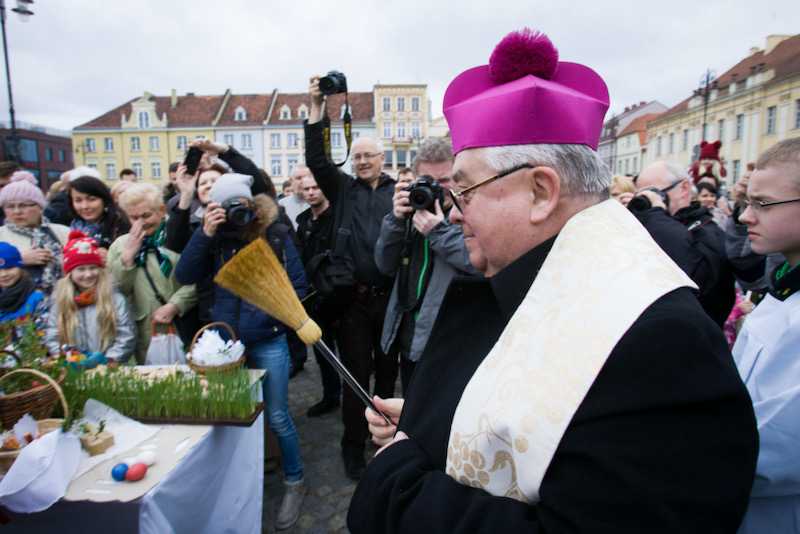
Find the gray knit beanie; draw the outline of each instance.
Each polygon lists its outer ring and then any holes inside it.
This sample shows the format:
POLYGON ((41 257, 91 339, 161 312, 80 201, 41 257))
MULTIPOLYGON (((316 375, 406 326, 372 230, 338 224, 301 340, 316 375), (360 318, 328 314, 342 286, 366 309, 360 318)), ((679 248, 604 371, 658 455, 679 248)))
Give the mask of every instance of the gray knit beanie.
POLYGON ((251 188, 254 181, 253 176, 235 173, 227 173, 220 176, 213 184, 210 191, 210 195, 212 203, 222 203, 230 199, 237 198, 245 198, 252 201, 252 195, 251 188))

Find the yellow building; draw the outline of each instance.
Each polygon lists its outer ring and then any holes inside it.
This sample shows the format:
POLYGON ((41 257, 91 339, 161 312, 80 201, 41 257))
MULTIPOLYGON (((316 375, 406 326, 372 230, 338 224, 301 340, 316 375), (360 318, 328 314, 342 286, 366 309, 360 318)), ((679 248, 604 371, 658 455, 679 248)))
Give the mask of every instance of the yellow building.
POLYGON ((395 177, 398 170, 409 166, 421 142, 427 138, 426 126, 429 120, 426 84, 395 84, 391 85, 374 85, 374 109, 376 136, 383 142, 386 156, 385 171, 395 177))
POLYGON ((140 179, 160 184, 168 180, 168 168, 170 163, 184 160, 187 144, 200 137, 214 137, 214 126, 219 119, 225 102, 230 96, 230 90, 223 95, 197 96, 191 93, 180 97, 173 91, 171 97, 157 97, 145 92, 142 97, 132 100, 101 116, 75 128, 73 132, 73 151, 75 166, 84 165, 98 169, 103 175, 107 182, 118 180, 120 171, 126 168, 132 169, 140 179))
POLYGON ((754 161, 760 153, 782 140, 800 136, 800 35, 790 36, 768 36, 765 49, 752 48, 748 56, 708 85, 649 123, 647 127, 648 148, 647 155, 648 164, 660 160, 675 161, 689 168, 696 158, 701 140, 722 142, 720 157, 728 171, 727 185, 735 183, 743 174, 747 162, 754 161))

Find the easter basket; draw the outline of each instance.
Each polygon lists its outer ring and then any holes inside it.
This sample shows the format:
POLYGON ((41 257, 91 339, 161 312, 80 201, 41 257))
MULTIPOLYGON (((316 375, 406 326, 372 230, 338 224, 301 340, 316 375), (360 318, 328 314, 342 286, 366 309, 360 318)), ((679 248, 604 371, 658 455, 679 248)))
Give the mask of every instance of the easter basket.
MULTIPOLYGON (((7 376, 19 373, 28 373, 33 374, 45 380, 47 383, 46 387, 53 391, 55 398, 54 402, 50 406, 48 413, 43 417, 49 417, 53 410, 55 403, 60 400, 65 414, 68 413, 67 403, 64 395, 58 382, 45 374, 32 369, 18 369, 9 372, 0 378, 0 382, 7 376)), ((6 474, 19 455, 22 449, 8 451, 0 451, 0 474, 6 474)), ((54 430, 58 429, 63 423, 63 419, 44 419, 36 421, 40 436, 54 430)), ((17 421, 23 415, 30 412, 24 412, 17 417, 17 421)), ((63 382, 64 375, 66 370, 59 379, 63 382)), ((46 386, 41 386, 33 389, 39 389, 46 386)), ((12 428, 13 424, 7 426, 7 428, 12 428)), ((32 412, 32 417, 37 418, 32 412)))
POLYGON ((233 371, 242 366, 245 360, 244 354, 238 359, 232 362, 218 366, 205 366, 197 364, 192 356, 196 343, 202 333, 207 329, 214 326, 224 326, 230 333, 232 341, 236 342, 237 338, 232 328, 226 322, 213 322, 206 325, 197 331, 192 340, 189 351, 186 357, 186 362, 189 367, 197 373, 204 374, 210 371, 217 372, 233 371))
POLYGON ((40 377, 46 377, 46 383, 26 390, 5 395, 0 395, 0 422, 4 428, 9 429, 25 414, 29 414, 36 420, 48 419, 52 413, 61 394, 59 385, 63 384, 67 371, 63 368, 58 378, 54 380, 45 374, 33 369, 21 368, 2 374, 0 382, 6 378, 15 374, 23 372, 34 374, 40 377))

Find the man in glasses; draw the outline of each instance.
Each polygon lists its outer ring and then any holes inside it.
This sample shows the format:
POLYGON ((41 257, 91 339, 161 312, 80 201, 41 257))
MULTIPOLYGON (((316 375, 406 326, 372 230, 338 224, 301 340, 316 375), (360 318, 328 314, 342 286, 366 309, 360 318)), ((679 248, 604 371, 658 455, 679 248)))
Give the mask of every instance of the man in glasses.
POLYGON ((697 201, 692 201, 692 182, 688 172, 676 163, 660 161, 652 164, 642 170, 636 182, 637 195, 647 197, 652 207, 648 209, 635 211, 636 215, 655 240, 664 250, 692 279, 699 287, 699 301, 705 311, 721 328, 727 319, 735 302, 734 278, 725 254, 725 236, 723 230, 716 225, 709 210, 697 201))
POLYGON ((375 400, 376 407, 398 422, 394 426, 367 412, 374 441, 385 446, 369 465, 356 490, 348 511, 348 526, 353 534, 389 532, 735 532, 745 511, 757 456, 757 433, 750 399, 732 361, 723 335, 698 304, 691 280, 661 249, 634 216, 618 202, 609 198, 610 174, 596 152, 609 97, 603 80, 586 66, 559 61, 548 38, 526 30, 507 37, 493 52, 489 65, 466 70, 448 86, 443 104, 454 148, 455 205, 449 219, 462 226, 471 261, 487 278, 453 278, 404 400, 375 400))
POLYGON ((753 251, 760 254, 781 253, 786 260, 770 273, 770 291, 745 322, 733 348, 733 357, 752 397, 759 428, 760 446, 756 478, 752 491, 749 509, 740 529, 741 533, 789 532, 797 528, 796 519, 800 514, 800 429, 797 423, 800 412, 800 368, 797 363, 800 346, 800 139, 795 138, 778 143, 759 157, 747 187, 747 199, 743 204, 739 219, 747 228, 753 251))
MULTIPOLYGON (((351 143, 354 178, 343 173, 327 159, 324 148, 323 121, 325 98, 319 88, 319 76, 311 78, 309 90, 312 105, 305 128, 306 148, 306 163, 335 214, 334 229, 342 229, 347 233, 344 259, 353 270, 358 283, 353 301, 340 316, 340 353, 342 362, 368 392, 372 369, 375 373, 375 394, 389 396, 393 394, 397 377, 398 365, 396 349, 385 353, 381 348, 380 338, 393 280, 378 269, 374 259, 374 251, 383 217, 391 212, 395 181, 382 171, 386 159, 381 140, 363 135, 351 143)), ((366 467, 364 453, 369 432, 363 417, 363 404, 349 388, 344 389, 342 399, 342 413, 344 432, 341 443, 345 473, 352 479, 359 479, 366 467)), ((337 230, 334 242, 341 233, 337 230)))
POLYGON ((426 344, 448 285, 453 276, 480 274, 470 263, 460 226, 452 224, 447 217, 454 203, 449 194, 436 199, 436 190, 447 194, 453 187, 453 155, 451 143, 445 139, 435 138, 423 142, 412 163, 412 168, 407 179, 401 178, 395 188, 392 211, 383 218, 380 237, 375 248, 375 261, 384 274, 396 277, 385 319, 381 342, 384 352, 395 343, 400 353, 400 373, 403 393, 407 391, 410 378, 426 344), (415 183, 415 200, 412 205, 408 188, 415 183), (441 189, 436 189, 433 179, 441 189))

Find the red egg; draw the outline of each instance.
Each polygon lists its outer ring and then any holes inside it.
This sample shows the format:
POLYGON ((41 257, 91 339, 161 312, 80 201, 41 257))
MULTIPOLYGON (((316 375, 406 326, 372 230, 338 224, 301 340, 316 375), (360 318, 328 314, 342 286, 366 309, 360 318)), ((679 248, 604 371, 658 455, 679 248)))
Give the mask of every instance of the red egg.
POLYGON ((132 482, 137 481, 143 478, 147 471, 147 466, 143 463, 135 463, 129 467, 125 475, 125 479, 132 482))

